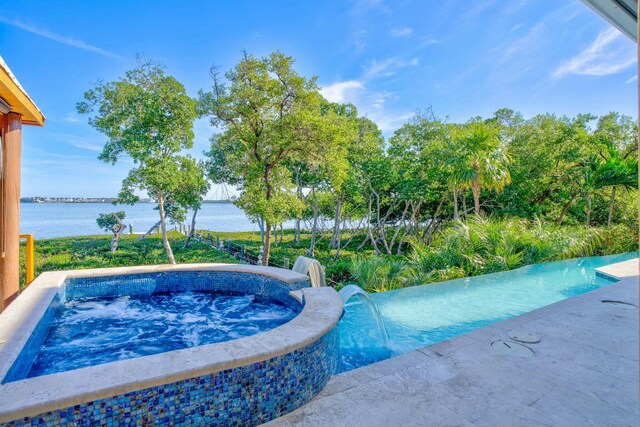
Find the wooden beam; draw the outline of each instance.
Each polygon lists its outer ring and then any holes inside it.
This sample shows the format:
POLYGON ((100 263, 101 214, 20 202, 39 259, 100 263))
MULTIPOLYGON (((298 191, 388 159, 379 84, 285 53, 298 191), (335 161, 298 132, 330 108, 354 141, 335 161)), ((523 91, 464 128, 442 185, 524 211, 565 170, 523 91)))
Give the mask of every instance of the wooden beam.
POLYGON ((0 290, 0 311, 4 310, 17 296, 19 292, 19 235, 20 201, 20 175, 21 153, 21 137, 22 115, 13 112, 1 116, 0 130, 2 134, 3 144, 3 163, 0 185, 0 290))

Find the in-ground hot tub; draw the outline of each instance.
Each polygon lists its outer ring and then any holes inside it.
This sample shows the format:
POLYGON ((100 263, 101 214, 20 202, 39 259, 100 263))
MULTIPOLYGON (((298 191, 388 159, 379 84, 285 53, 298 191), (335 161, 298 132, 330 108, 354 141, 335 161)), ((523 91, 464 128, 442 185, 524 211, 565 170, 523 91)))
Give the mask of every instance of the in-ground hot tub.
POLYGON ((41 275, 0 317, 0 425, 177 425, 254 425, 278 417, 304 404, 322 389, 337 367, 337 323, 342 313, 342 301, 332 288, 308 288, 308 277, 287 270, 242 265, 198 264, 52 272, 41 275))

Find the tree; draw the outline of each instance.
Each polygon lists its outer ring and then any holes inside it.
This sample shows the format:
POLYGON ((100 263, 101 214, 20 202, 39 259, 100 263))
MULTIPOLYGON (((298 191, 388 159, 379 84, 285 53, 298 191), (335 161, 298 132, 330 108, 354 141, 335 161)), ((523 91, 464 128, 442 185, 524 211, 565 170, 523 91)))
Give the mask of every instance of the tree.
POLYGON ((357 136, 349 142, 346 151, 347 168, 344 180, 338 185, 334 185, 334 192, 336 196, 336 202, 334 230, 330 246, 337 250, 336 255, 339 254, 342 230, 342 221, 345 216, 345 210, 349 210, 351 213, 346 212, 346 216, 362 213, 363 209, 358 209, 358 205, 363 205, 365 200, 362 189, 364 183, 363 174, 363 164, 367 163, 373 159, 382 155, 384 144, 384 137, 376 124, 365 117, 358 117, 356 108, 348 103, 346 111, 338 113, 350 118, 357 130, 357 136))
MULTIPOLYGON (((349 151, 358 138, 359 130, 359 124, 354 106, 323 102, 320 109, 320 114, 310 121, 315 135, 317 155, 307 156, 300 169, 306 172, 304 175, 310 191, 306 199, 312 210, 312 224, 310 246, 308 252, 310 257, 314 257, 320 210, 318 192, 323 192, 327 199, 333 193, 340 192, 346 182, 349 169, 349 151)), ((338 197, 337 204, 341 203, 338 197)))
POLYGON ((269 264, 272 226, 283 222, 303 206, 293 189, 291 170, 286 166, 297 161, 306 162, 311 157, 318 155, 318 125, 315 121, 321 115, 320 110, 323 100, 319 94, 315 78, 307 79, 297 74, 293 69, 293 59, 277 51, 265 58, 257 58, 245 52, 241 61, 225 75, 228 85, 224 83, 216 69, 212 70, 213 87, 211 92, 200 92, 200 115, 211 117, 211 125, 223 128, 222 133, 213 136, 211 149, 208 153, 210 174, 222 182, 237 185, 241 191, 236 203, 250 216, 261 218, 265 223, 264 263, 269 264))
POLYGON ((458 152, 455 168, 456 180, 464 187, 471 188, 474 199, 474 211, 477 216, 480 212, 480 189, 484 189, 499 191, 511 182, 508 166, 510 159, 499 137, 499 127, 479 120, 473 120, 457 129, 454 136, 458 152))
POLYGON ((598 188, 612 187, 609 205, 607 224, 607 228, 611 225, 616 197, 616 188, 621 187, 627 190, 637 189, 638 181, 638 159, 634 156, 629 156, 625 157, 612 145, 608 145, 608 151, 609 157, 599 165, 598 174, 596 178, 596 184, 598 188))
POLYGON ((182 180, 180 183, 181 187, 176 193, 176 201, 180 206, 193 211, 189 234, 184 244, 184 248, 189 247, 191 240, 195 234, 196 216, 201 207, 203 198, 207 193, 210 187, 210 183, 205 176, 206 162, 191 162, 185 165, 187 168, 186 173, 181 174, 182 180))
POLYGON ((458 219, 458 191, 461 186, 456 182, 453 165, 457 159, 457 153, 451 141, 452 126, 437 118, 434 112, 430 110, 419 113, 408 123, 396 131, 389 141, 388 154, 392 160, 392 164, 398 171, 399 182, 396 188, 405 206, 400 222, 405 225, 405 216, 408 211, 411 219, 405 227, 403 236, 409 236, 428 241, 441 223, 442 210, 451 193, 453 193, 453 218, 458 219))
POLYGON ((115 253, 117 249, 118 245, 118 241, 121 235, 126 228, 122 221, 125 217, 125 212, 121 211, 117 212, 103 214, 99 214, 99 216, 96 220, 97 225, 102 229, 112 232, 113 236, 111 242, 110 249, 111 253, 115 253))
POLYGON ((599 118, 597 128, 594 134, 595 138, 601 142, 605 149, 601 151, 601 156, 604 160, 600 170, 597 183, 600 188, 611 187, 611 192, 607 222, 607 228, 611 225, 617 189, 620 185, 627 190, 637 188, 638 180, 638 160, 636 156, 638 141, 637 136, 638 130, 636 122, 630 117, 621 115, 617 113, 610 113, 599 118))
POLYGON ((82 114, 93 114, 89 119, 89 124, 109 138, 98 158, 113 165, 123 156, 131 157, 135 166, 124 180, 122 189, 118 198, 121 203, 132 204, 138 201, 136 190, 143 190, 158 203, 163 244, 170 262, 176 263, 167 237, 166 214, 165 206, 169 201, 179 205, 185 200, 185 183, 198 178, 194 159, 179 155, 180 151, 191 148, 193 144, 193 122, 197 115, 195 101, 187 95, 184 86, 173 77, 166 75, 160 66, 151 62, 146 62, 129 71, 119 80, 107 83, 99 82, 94 89, 85 92, 84 101, 77 104, 77 111, 82 114))

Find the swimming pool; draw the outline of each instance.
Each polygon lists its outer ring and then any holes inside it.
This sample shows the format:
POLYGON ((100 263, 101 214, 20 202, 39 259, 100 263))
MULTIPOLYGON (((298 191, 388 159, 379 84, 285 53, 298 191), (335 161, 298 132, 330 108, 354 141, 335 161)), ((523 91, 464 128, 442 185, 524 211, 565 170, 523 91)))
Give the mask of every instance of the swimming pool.
POLYGON ((346 371, 439 342, 501 320, 507 319, 614 282, 596 275, 596 268, 637 257, 637 252, 611 256, 589 257, 532 265, 509 271, 396 290, 370 295, 378 307, 385 321, 391 343, 391 352, 383 346, 381 336, 370 314, 359 300, 354 298, 345 305, 345 313, 339 324, 341 359, 341 371, 346 371))

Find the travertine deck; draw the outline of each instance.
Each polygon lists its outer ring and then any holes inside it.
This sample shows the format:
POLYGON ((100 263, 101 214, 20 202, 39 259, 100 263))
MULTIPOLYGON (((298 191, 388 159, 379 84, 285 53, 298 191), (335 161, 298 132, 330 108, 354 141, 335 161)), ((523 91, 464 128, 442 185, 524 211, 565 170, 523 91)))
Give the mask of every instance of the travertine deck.
POLYGON ((413 352, 333 377, 323 392, 310 403, 288 415, 271 422, 268 426, 453 426, 457 425, 512 426, 550 425, 555 426, 640 426, 638 344, 638 277, 633 262, 605 269, 607 273, 624 277, 622 281, 596 290, 413 352), (507 333, 512 330, 531 332, 541 337, 541 343, 528 345, 535 353, 530 357, 517 357, 500 354, 492 350, 491 343, 499 339, 508 340, 507 333), (628 302, 634 306, 606 302, 602 300, 628 302))

